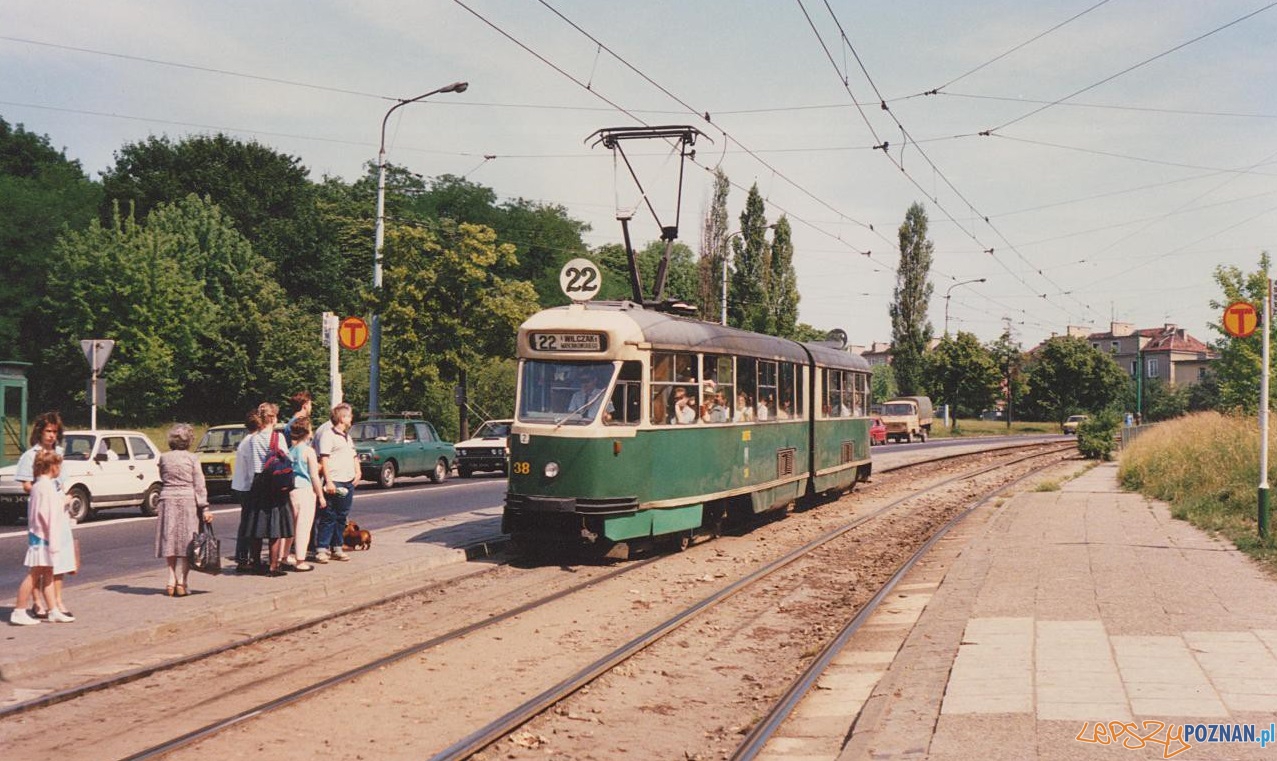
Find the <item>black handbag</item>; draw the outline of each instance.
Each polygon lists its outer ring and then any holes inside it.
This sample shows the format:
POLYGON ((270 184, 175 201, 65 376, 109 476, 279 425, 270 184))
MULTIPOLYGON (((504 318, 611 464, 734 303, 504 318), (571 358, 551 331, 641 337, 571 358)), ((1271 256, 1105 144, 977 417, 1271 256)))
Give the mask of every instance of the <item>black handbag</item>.
POLYGON ((188 550, 188 558, 191 569, 201 572, 215 575, 221 573, 220 544, 210 523, 202 522, 199 531, 194 534, 188 550))

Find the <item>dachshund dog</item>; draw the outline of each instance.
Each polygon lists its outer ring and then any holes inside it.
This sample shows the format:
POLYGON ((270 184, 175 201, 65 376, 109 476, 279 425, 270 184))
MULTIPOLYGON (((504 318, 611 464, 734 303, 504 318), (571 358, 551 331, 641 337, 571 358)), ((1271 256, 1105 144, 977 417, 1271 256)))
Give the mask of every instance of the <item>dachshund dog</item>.
POLYGON ((352 521, 348 521, 343 533, 343 545, 345 549, 352 550, 367 550, 371 548, 372 536, 370 531, 361 529, 358 525, 352 521))

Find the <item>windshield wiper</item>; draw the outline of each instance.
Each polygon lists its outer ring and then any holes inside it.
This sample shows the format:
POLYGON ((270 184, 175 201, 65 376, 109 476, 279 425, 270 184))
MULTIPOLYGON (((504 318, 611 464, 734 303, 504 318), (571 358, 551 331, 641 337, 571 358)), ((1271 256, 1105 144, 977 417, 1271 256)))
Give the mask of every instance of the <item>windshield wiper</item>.
POLYGON ((576 409, 569 412, 562 418, 556 421, 555 430, 562 426, 567 420, 581 413, 601 398, 604 392, 600 390, 586 402, 576 409))

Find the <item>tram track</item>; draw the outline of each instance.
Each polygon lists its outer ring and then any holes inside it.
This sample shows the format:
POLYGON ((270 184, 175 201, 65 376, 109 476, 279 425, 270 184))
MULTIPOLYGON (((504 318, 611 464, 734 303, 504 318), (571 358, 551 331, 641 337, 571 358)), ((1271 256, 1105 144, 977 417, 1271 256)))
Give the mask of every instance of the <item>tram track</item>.
MULTIPOLYGON (((470 635, 623 576, 643 570, 660 556, 628 563, 585 581, 536 598, 499 614, 458 627, 327 677, 281 696, 275 697, 164 742, 155 744, 126 758, 156 758, 286 706, 295 704, 328 689, 470 635)), ((1 714, 0 718, 74 699, 95 691, 100 691, 185 665, 300 631, 305 626, 294 626, 285 631, 275 632, 211 651, 188 656, 144 670, 139 670, 52 696, 45 696, 28 704, 11 707, 1 714)), ((878 475, 949 461, 984 456, 1000 457, 1013 450, 1004 448, 991 452, 950 455, 879 471, 878 475)), ((1062 448, 1036 444, 1030 448, 1048 447, 1048 451, 1029 455, 1039 457, 1062 448)), ((973 477, 973 473, 964 473, 945 481, 945 483, 973 477)), ((998 463, 980 472, 987 472, 1003 467, 1008 463, 998 463)), ((421 591, 415 590, 394 596, 400 598, 421 591)), ((367 610, 369 606, 360 606, 360 610, 367 610)))
MULTIPOLYGON (((646 650, 699 615, 756 585, 842 536, 889 514, 926 493, 1025 461, 1055 454, 1058 448, 1031 454, 1010 463, 998 463, 975 472, 957 475, 897 499, 801 546, 699 601, 619 647, 502 716, 431 757, 431 761, 458 761, 473 757, 613 669, 646 650)), ((868 605, 861 609, 844 632, 848 637, 868 617, 904 574, 954 525, 977 508, 1008 489, 1010 485, 999 485, 949 521, 906 561, 879 590, 868 605)), ((815 672, 799 681, 804 687, 794 689, 795 697, 780 701, 775 717, 756 726, 763 728, 750 735, 742 746, 747 752, 739 758, 753 758, 810 684, 819 673, 815 672)))

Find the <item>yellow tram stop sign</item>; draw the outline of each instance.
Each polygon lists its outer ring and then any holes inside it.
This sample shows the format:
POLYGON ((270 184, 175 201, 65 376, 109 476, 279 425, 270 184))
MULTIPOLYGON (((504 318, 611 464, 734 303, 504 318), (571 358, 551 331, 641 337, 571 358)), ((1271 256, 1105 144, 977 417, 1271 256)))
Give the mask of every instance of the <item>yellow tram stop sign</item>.
POLYGON ((341 346, 349 350, 357 350, 363 347, 369 338, 369 330, 365 320, 353 316, 343 319, 338 328, 338 337, 341 346))
POLYGON ((1247 302, 1238 301, 1231 304, 1224 310, 1222 323, 1225 332, 1234 337, 1243 338, 1248 337, 1254 333, 1259 323, 1259 317, 1257 311, 1253 305, 1247 302))

